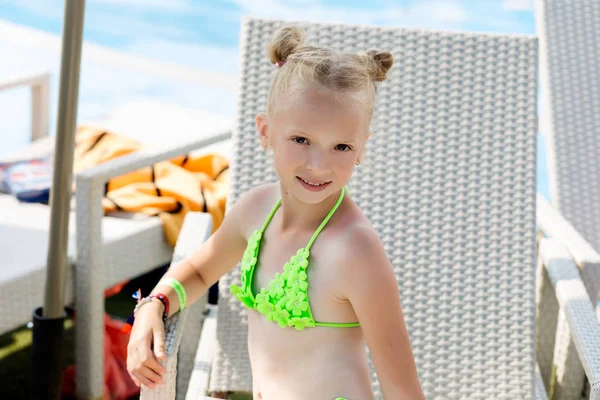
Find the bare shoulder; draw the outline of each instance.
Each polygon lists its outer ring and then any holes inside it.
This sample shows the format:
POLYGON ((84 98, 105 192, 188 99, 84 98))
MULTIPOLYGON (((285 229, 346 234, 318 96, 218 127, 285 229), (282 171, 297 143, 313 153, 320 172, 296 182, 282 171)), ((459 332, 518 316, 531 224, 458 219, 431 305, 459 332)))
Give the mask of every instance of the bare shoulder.
MULTIPOLYGON (((338 236, 335 239, 337 251, 331 253, 335 258, 336 265, 350 265, 349 262, 357 259, 362 260, 376 253, 386 254, 379 236, 362 211, 351 199, 342 210, 342 206, 338 211, 342 211, 335 222, 335 227, 330 234, 338 236)), ((355 261, 350 264, 354 265, 355 261)))
POLYGON ((331 226, 327 231, 322 243, 327 243, 325 250, 321 255, 329 266, 333 267, 332 273, 336 275, 334 293, 339 299, 348 299, 350 295, 349 291, 366 278, 372 277, 372 274, 383 275, 388 279, 394 274, 382 242, 378 234, 362 211, 353 200, 344 201, 330 222, 331 226))
POLYGON ((387 267, 389 263, 383 244, 378 234, 370 224, 366 223, 357 223, 347 227, 340 239, 341 251, 336 256, 338 265, 345 269, 344 273, 369 273, 367 271, 373 272, 373 269, 378 268, 387 267))
POLYGON ((241 229, 245 236, 249 235, 261 224, 264 217, 274 205, 276 201, 277 187, 277 183, 269 183, 256 186, 245 192, 241 196, 229 210, 228 213, 235 217, 241 229))
POLYGON ((379 235, 359 208, 354 204, 355 210, 351 209, 341 218, 335 229, 338 236, 335 241, 336 251, 331 252, 329 262, 334 265, 338 283, 336 293, 338 297, 347 299, 361 295, 357 292, 364 294, 370 290, 376 290, 382 281, 395 281, 395 274, 379 235), (365 285, 368 281, 371 285, 365 285))

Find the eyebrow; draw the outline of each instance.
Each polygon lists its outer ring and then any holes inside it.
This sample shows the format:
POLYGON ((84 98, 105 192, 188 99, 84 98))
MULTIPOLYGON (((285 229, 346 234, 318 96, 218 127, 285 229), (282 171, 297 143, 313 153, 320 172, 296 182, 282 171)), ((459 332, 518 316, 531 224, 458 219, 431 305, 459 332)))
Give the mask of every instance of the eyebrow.
MULTIPOLYGON (((297 134, 301 135, 306 136, 310 139, 311 135, 300 130, 296 129, 292 129, 291 132, 291 134, 297 134)), ((345 140, 347 141, 342 141, 339 143, 348 144, 355 144, 356 141, 354 140, 345 140)))

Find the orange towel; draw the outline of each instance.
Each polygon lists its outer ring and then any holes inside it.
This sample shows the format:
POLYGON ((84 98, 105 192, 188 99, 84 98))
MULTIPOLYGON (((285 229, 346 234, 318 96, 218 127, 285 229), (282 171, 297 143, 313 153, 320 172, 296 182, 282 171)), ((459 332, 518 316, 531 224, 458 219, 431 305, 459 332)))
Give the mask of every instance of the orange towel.
MULTIPOLYGON (((185 216, 188 211, 198 211, 209 212, 213 218, 213 232, 218 228, 224 218, 229 164, 227 159, 217 154, 207 154, 200 156, 183 156, 157 163, 150 167, 143 168, 110 180, 106 187, 105 197, 102 202, 105 213, 116 210, 142 213, 152 216, 159 216, 162 220, 167 240, 171 245, 175 244, 185 216)), ((84 126, 77 129, 76 136, 74 167, 75 173, 84 169, 143 148, 141 144, 133 140, 117 134, 99 129, 84 126)))

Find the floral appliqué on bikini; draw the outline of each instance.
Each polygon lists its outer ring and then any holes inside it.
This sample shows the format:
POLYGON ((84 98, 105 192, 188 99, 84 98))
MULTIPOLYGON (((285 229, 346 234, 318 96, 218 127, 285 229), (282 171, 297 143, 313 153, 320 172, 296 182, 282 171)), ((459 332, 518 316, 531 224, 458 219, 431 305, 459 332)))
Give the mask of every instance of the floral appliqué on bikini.
POLYGON ((299 249, 283 267, 283 273, 276 273, 274 277, 269 283, 267 288, 262 288, 256 296, 252 293, 252 282, 258 259, 262 237, 267 226, 281 203, 281 199, 278 201, 261 230, 256 230, 250 238, 241 263, 241 287, 235 284, 230 285, 230 292, 248 308, 254 309, 265 316, 267 320, 275 322, 282 328, 293 327, 298 330, 302 330, 307 327, 323 326, 334 327, 353 327, 360 326, 360 322, 346 323, 328 323, 314 321, 308 296, 308 272, 310 248, 320 232, 338 207, 344 195, 345 188, 343 188, 337 201, 319 227, 306 247, 299 249))

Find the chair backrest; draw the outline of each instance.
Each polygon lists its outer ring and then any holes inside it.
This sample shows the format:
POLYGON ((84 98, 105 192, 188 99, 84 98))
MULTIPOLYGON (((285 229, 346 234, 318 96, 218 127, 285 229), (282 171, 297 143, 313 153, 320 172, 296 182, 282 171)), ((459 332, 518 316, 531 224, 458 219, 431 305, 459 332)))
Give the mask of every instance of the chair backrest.
MULTIPOLYGON (((548 146, 549 176, 551 203, 596 251, 600 251, 600 2, 595 0, 536 0, 536 22, 540 45, 540 73, 543 101, 541 127, 548 146)), ((600 300, 600 269, 596 268, 582 268, 582 278, 593 302, 600 300)))
MULTIPOLYGON (((300 23, 307 31, 309 42, 349 51, 384 49, 394 54, 394 63, 387 80, 379 86, 366 163, 358 167, 349 185, 350 192, 378 231, 396 273, 402 305, 424 391, 428 399, 511 399, 532 397, 534 370, 535 255, 537 39, 531 36, 459 33, 330 24, 300 23)), ((265 109, 271 77, 276 68, 265 57, 265 43, 284 22, 244 18, 241 36, 241 79, 236 122, 229 205, 251 187, 277 179, 269 161, 260 146, 254 120, 257 113, 265 109)), ((211 376, 210 390, 250 389, 252 383, 246 343, 246 312, 242 305, 230 298, 229 285, 240 280, 239 267, 220 280, 217 357, 211 376)), ((374 392, 382 398, 373 368, 374 392)))

